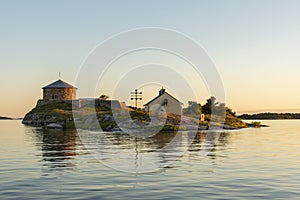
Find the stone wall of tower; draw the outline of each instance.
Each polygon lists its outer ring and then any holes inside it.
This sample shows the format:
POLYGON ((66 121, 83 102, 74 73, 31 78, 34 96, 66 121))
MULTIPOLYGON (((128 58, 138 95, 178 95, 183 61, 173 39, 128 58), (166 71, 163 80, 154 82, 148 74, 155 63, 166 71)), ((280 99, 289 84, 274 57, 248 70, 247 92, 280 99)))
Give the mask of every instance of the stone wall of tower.
POLYGON ((76 88, 46 88, 44 89, 43 90, 43 99, 46 100, 72 100, 76 99, 76 88))

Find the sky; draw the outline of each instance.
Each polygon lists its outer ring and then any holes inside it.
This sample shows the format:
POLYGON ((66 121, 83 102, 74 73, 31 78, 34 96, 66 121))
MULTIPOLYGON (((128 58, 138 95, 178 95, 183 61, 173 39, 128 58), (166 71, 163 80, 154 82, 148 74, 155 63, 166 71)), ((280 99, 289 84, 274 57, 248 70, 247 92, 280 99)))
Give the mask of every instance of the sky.
MULTIPOLYGON (((60 71, 62 79, 74 85, 80 67, 92 50, 102 42, 114 35, 132 29, 147 27, 159 27, 177 31, 191 38, 203 47, 215 65, 223 84, 226 100, 226 104, 238 113, 248 113, 269 111, 288 112, 300 112, 300 92, 298 92, 300 68, 300 1, 294 0, 228 0, 224 1, 216 0, 207 1, 195 0, 154 0, 150 1, 130 0, 69 0, 35 1, 31 0, 23 1, 14 0, 6 1, 2 0, 0 4, 0 66, 1 70, 0 81, 1 100, 0 109, 0 116, 22 117, 35 106, 37 100, 42 97, 42 87, 56 80, 60 71)), ((156 96, 158 92, 140 85, 140 89, 145 89, 144 103, 152 97, 156 96)), ((204 104, 209 95, 204 92, 200 102, 204 104)), ((104 91, 98 91, 98 95, 104 91)), ((120 99, 127 102, 128 99, 120 99)))

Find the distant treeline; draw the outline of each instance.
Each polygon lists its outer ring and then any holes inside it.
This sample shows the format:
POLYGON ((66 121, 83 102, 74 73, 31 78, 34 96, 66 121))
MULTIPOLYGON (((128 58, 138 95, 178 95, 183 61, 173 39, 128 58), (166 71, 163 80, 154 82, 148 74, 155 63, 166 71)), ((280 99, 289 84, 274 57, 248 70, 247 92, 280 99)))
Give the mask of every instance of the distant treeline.
POLYGON ((300 119, 300 113, 259 113, 257 114, 245 114, 238 116, 239 118, 244 119, 300 119))
POLYGON ((0 116, 0 120, 12 120, 12 118, 8 117, 4 117, 0 116))

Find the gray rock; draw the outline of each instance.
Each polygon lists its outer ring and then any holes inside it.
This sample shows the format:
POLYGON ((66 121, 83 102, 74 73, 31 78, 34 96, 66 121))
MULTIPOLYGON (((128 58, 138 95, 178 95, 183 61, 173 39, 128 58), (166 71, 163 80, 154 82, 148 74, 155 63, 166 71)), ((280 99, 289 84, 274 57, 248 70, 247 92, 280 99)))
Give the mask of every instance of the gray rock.
POLYGON ((61 124, 55 123, 50 123, 52 124, 48 124, 46 127, 46 128, 51 129, 63 129, 63 126, 61 124))

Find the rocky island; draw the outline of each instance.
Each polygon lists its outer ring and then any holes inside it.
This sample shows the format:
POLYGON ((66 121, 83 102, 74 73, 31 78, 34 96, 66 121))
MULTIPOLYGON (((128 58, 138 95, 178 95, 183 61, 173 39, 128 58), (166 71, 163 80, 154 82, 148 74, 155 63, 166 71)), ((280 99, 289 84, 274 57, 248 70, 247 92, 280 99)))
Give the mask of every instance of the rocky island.
POLYGON ((114 118, 117 117, 119 122, 125 126, 130 126, 145 127, 153 122, 151 113, 154 111, 150 109, 156 106, 149 106, 154 103, 158 106, 158 112, 162 111, 162 115, 165 119, 162 129, 162 131, 168 131, 187 130, 195 127, 201 130, 209 129, 212 113, 212 108, 224 118, 225 117, 224 125, 222 125, 224 129, 235 129, 251 127, 259 127, 259 124, 248 124, 242 121, 231 109, 226 107, 224 103, 218 103, 213 96, 203 106, 196 102, 189 101, 187 108, 182 109, 183 116, 177 113, 178 107, 181 103, 165 91, 165 89, 160 90, 158 96, 146 104, 145 109, 137 109, 126 105, 116 100, 108 100, 102 97, 98 98, 94 98, 76 99, 76 92, 77 88, 61 80, 59 80, 42 88, 43 90, 43 99, 38 100, 36 106, 23 118, 22 123, 27 125, 51 128, 77 128, 88 129, 92 130, 98 128, 100 124, 102 130, 107 131, 121 131, 114 118), (124 113, 129 113, 130 120, 123 116, 124 113), (199 113, 201 113, 201 120, 199 114, 199 113), (76 127, 74 122, 76 120, 76 127))

